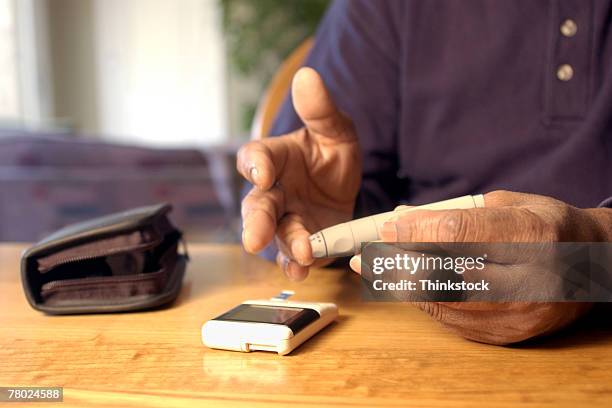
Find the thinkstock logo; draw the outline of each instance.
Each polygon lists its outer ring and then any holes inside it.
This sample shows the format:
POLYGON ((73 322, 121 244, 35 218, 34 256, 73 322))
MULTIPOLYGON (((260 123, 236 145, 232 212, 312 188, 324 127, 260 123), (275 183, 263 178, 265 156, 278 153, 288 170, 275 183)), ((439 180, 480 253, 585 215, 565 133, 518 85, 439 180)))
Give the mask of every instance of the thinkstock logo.
POLYGON ((386 243, 375 242, 363 245, 361 271, 364 299, 375 301, 476 301, 499 302, 519 301, 536 302, 608 302, 612 301, 612 243, 386 243))

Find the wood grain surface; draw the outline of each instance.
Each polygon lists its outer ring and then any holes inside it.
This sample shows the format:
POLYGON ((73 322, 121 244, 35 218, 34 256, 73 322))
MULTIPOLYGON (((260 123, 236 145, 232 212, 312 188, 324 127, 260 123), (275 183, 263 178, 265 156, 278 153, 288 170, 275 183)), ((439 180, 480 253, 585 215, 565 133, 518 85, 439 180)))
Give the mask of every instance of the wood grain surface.
POLYGON ((0 386, 64 386, 64 406, 95 407, 124 406, 144 407, 201 406, 359 406, 551 406, 612 406, 612 328, 609 309, 592 315, 571 329, 554 337, 515 347, 498 347, 470 342, 448 332, 425 314, 405 303, 366 303, 361 301, 358 277, 347 270, 333 269, 314 270, 304 283, 289 283, 273 264, 243 253, 238 246, 191 246, 192 258, 180 297, 171 308, 144 313, 76 316, 46 316, 31 309, 24 298, 20 282, 18 261, 23 245, 0 245, 0 386), (287 357, 265 352, 241 353, 206 349, 200 342, 201 324, 247 299, 271 297, 283 289, 294 289, 297 293, 294 299, 336 302, 340 307, 340 319, 287 357))

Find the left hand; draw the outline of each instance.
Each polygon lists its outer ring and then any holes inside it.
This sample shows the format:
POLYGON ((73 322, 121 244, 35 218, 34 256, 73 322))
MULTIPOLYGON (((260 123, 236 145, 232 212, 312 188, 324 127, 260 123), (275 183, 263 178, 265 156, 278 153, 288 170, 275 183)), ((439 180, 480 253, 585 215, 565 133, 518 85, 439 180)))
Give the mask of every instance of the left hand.
MULTIPOLYGON (((495 191, 485 195, 485 208, 464 210, 444 210, 440 211, 422 210, 407 212, 399 216, 396 220, 385 223, 381 232, 381 239, 385 242, 540 242, 589 242, 612 241, 612 209, 579 209, 549 197, 504 191, 495 191)), ((417 306, 463 337, 477 341, 494 344, 509 344, 553 332, 571 323, 590 309, 591 303, 538 303, 516 302, 501 303, 483 302, 415 302, 417 306)), ((360 274, 361 260, 358 254, 350 260, 351 268, 360 274)))

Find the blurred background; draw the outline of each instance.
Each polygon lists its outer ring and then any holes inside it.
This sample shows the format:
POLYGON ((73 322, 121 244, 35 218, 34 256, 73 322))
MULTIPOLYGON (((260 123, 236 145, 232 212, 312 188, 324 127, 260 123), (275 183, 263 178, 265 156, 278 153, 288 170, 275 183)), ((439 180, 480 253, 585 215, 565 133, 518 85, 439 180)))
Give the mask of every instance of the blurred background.
POLYGON ((238 146, 256 135, 254 118, 282 65, 313 34, 329 0, 0 0, 0 241, 33 241, 69 223, 145 204, 170 201, 174 206, 173 218, 192 241, 234 242, 239 240, 239 180, 233 167, 238 146))

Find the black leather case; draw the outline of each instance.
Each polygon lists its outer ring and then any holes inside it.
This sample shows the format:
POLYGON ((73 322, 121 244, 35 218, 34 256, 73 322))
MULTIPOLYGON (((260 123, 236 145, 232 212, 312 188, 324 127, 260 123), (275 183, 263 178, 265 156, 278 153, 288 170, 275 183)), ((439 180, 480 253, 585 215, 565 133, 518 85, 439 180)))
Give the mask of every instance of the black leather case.
POLYGON ((27 250, 22 256, 21 271, 23 287, 28 301, 33 308, 51 314, 105 313, 135 311, 153 308, 172 302, 179 294, 188 258, 187 254, 179 254, 182 232, 172 225, 168 217, 172 207, 166 203, 131 210, 68 226, 54 233, 27 250))

